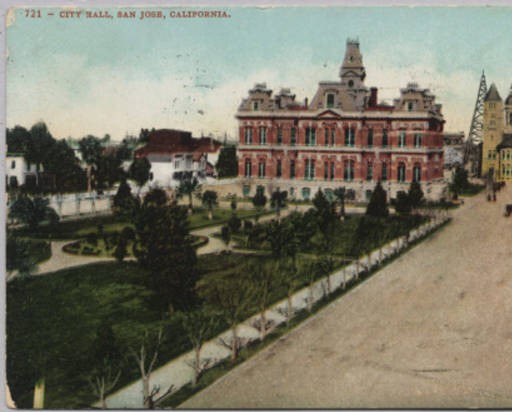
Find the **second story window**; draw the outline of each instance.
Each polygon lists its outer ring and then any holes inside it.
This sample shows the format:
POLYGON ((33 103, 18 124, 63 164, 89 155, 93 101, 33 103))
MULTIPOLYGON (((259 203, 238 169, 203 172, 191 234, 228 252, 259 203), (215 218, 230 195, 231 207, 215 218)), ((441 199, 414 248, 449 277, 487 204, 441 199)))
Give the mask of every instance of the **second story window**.
POLYGON ((276 177, 279 178, 282 176, 282 163, 281 159, 279 159, 277 160, 276 169, 276 177))
POLYGON ((352 181, 354 178, 354 162, 353 160, 349 160, 344 163, 344 180, 347 181, 352 181))
POLYGON ((290 160, 290 172, 289 170, 290 179, 294 179, 296 175, 295 170, 295 160, 290 160))
POLYGON ((11 169, 15 169, 16 167, 16 162, 17 161, 13 160, 11 162, 11 169))
POLYGON ((305 144, 308 145, 315 145, 316 143, 316 129, 313 127, 306 128, 305 144))
POLYGON ((371 127, 369 130, 368 128, 368 134, 367 145, 370 149, 373 145, 373 130, 371 127))
POLYGON ((382 134, 382 147, 387 147, 388 145, 388 131, 387 129, 383 129, 382 134))
POLYGON ((415 133, 414 136, 414 147, 417 148, 421 147, 422 145, 422 137, 421 133, 415 133))
POLYGON ((283 138, 283 131, 282 127, 279 127, 277 130, 277 144, 282 144, 283 138))
POLYGON ((398 145, 401 149, 402 148, 406 146, 406 132, 402 130, 402 131, 399 132, 398 145))
POLYGON ((353 147, 355 144, 355 128, 351 127, 345 129, 345 146, 353 147))
POLYGON ((369 181, 373 180, 373 164, 370 162, 368 162, 367 167, 367 180, 369 181))
POLYGON ((311 159, 306 159, 305 162, 305 179, 308 180, 313 180, 315 177, 315 161, 311 159))
POLYGON ((265 145, 266 143, 267 129, 264 127, 260 127, 259 130, 259 144, 261 145, 265 145))
POLYGON ((247 126, 244 130, 244 136, 245 144, 252 144, 252 128, 248 127, 247 126))
POLYGON ((264 161, 260 161, 258 165, 258 177, 260 178, 264 178, 266 173, 265 168, 265 163, 264 161))
POLYGON ((292 146, 296 144, 296 128, 294 127, 292 127, 290 133, 290 145, 292 145, 292 146))
POLYGON ((325 142, 324 140, 325 146, 327 146, 329 145, 329 129, 327 128, 324 129, 325 133, 325 142))
POLYGON ((245 168, 244 172, 245 177, 251 177, 252 175, 252 166, 251 161, 250 159, 246 159, 245 162, 245 168))
POLYGON ((388 177, 388 171, 387 164, 385 163, 382 164, 381 175, 381 181, 387 181, 388 177))

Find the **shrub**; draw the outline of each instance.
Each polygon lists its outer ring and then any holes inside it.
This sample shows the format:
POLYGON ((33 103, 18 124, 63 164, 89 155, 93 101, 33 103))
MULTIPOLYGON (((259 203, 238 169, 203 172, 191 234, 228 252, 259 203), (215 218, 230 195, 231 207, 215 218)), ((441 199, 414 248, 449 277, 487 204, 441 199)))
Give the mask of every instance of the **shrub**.
POLYGON ((86 235, 86 242, 91 245, 95 247, 97 246, 98 242, 98 236, 95 232, 91 232, 86 235))
POLYGON ((241 227, 242 223, 240 219, 234 214, 233 214, 228 221, 227 224, 229 228, 232 233, 238 233, 241 227))

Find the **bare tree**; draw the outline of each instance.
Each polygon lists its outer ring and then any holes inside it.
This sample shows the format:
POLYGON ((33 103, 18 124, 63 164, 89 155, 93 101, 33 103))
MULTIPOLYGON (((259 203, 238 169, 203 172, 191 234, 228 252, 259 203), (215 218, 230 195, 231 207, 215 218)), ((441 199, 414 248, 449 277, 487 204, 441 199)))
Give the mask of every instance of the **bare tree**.
POLYGON ((260 339, 263 340, 266 336, 267 331, 271 326, 271 322, 267 320, 266 314, 267 308, 270 302, 270 294, 272 289, 275 284, 275 267, 267 264, 259 268, 252 266, 248 272, 254 274, 253 282, 254 292, 260 315, 260 319, 257 323, 260 333, 260 339))
POLYGON ((113 389, 116 385, 119 379, 121 374, 121 369, 115 374, 107 360, 104 360, 102 367, 97 370, 92 375, 88 377, 89 384, 91 387, 94 394, 98 399, 98 401, 103 409, 107 409, 106 397, 113 389))
POLYGON ((292 297, 299 287, 301 283, 298 274, 298 270, 295 259, 291 258, 286 259, 281 259, 279 263, 279 267, 278 271, 280 275, 280 279, 286 288, 287 296, 286 321, 287 319, 287 326, 293 316, 292 297))
POLYGON ((156 363, 162 339, 162 329, 159 329, 155 342, 151 341, 149 332, 146 329, 144 336, 139 348, 135 350, 132 348, 128 349, 130 354, 136 362, 140 372, 143 385, 143 401, 144 407, 149 408, 150 404, 153 400, 150 393, 150 380, 151 374, 156 363))
POLYGON ((211 360, 207 359, 201 360, 201 350, 206 340, 216 328, 219 322, 219 320, 214 313, 199 309, 188 313, 180 313, 179 315, 183 328, 190 343, 192 344, 194 352, 194 358, 190 365, 194 371, 193 386, 195 386, 203 372, 207 369, 210 364, 211 360))
POLYGON ((208 281, 203 283, 199 282, 199 292, 206 300, 213 310, 218 311, 220 315, 227 323, 231 329, 232 337, 230 342, 221 341, 222 344, 230 348, 232 355, 232 361, 236 360, 240 346, 240 340, 238 336, 237 329, 238 324, 244 320, 251 302, 253 295, 253 291, 249 286, 247 281, 243 277, 246 273, 239 273, 234 276, 226 277, 219 277, 215 279, 208 279, 208 281))

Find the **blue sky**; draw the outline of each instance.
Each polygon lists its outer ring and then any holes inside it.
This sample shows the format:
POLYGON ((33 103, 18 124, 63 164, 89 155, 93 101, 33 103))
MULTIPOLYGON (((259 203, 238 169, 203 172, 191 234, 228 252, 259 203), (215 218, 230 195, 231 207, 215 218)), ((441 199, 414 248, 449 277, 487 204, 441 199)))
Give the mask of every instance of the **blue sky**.
MULTIPOLYGON (((407 82, 416 81, 436 94, 438 102, 443 104, 447 131, 468 131, 482 69, 485 69, 488 84, 495 82, 502 96, 507 96, 512 82, 512 7, 445 7, 439 8, 403 7, 320 7, 274 8, 222 8, 232 15, 229 19, 106 19, 66 19, 45 16, 46 10, 58 13, 59 9, 43 9, 42 19, 25 19, 23 10, 19 9, 7 31, 7 127, 19 124, 29 127, 38 120, 45 120, 56 137, 110 134, 117 141, 127 133, 137 134, 141 127, 180 128, 207 134, 236 136, 235 112, 240 101, 255 82, 266 82, 270 88, 290 87, 299 99, 313 96, 319 80, 337 80, 347 38, 359 38, 367 73, 366 86, 378 86, 381 99, 392 99, 407 82)), ((169 11, 184 9, 156 7, 168 15, 169 11)), ((112 7, 109 12, 114 15, 118 9, 112 7)))

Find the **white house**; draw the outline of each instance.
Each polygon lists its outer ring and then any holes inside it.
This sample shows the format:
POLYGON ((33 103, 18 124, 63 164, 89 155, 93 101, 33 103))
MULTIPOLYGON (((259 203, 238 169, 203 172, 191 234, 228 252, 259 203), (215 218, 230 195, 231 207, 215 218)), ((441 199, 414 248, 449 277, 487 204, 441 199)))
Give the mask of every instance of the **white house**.
POLYGON ((37 181, 37 175, 38 171, 35 164, 29 164, 21 153, 6 153, 6 165, 5 169, 6 175, 6 188, 15 188, 26 183, 28 179, 33 179, 34 183, 37 181))
POLYGON ((134 158, 147 158, 151 165, 150 178, 150 184, 156 184, 162 187, 167 188, 176 187, 182 179, 195 177, 201 180, 214 173, 211 162, 209 165, 209 155, 218 155, 221 146, 220 142, 208 137, 193 138, 190 132, 171 129, 161 129, 152 132, 149 136, 149 142, 144 146, 134 151, 134 158))

